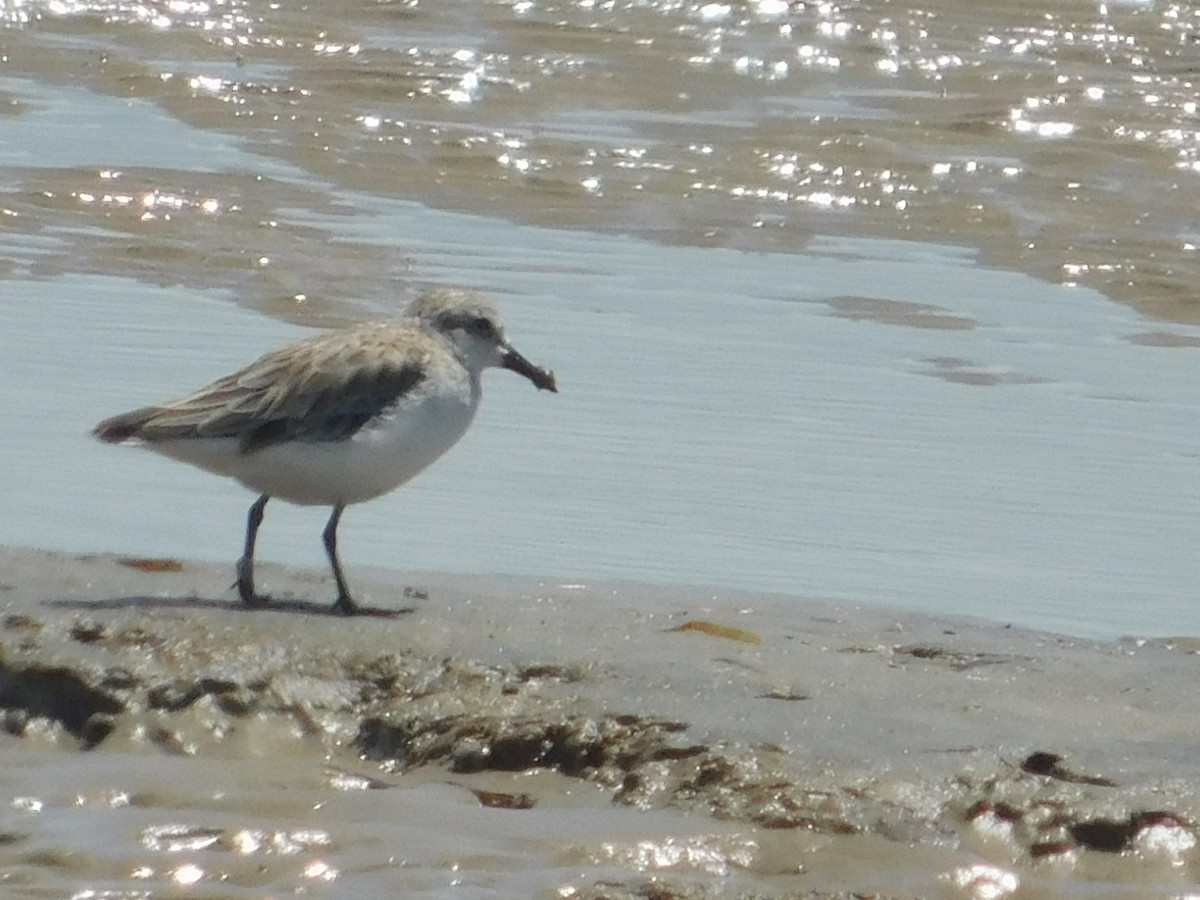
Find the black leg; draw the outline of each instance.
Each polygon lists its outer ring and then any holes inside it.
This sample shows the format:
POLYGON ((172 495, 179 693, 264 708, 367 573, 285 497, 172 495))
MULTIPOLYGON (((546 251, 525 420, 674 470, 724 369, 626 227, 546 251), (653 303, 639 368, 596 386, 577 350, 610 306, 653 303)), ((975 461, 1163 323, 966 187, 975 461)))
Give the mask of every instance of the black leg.
POLYGON ((330 561, 338 590, 338 596, 333 606, 333 610, 344 615, 353 615, 358 611, 358 607, 351 597, 338 559, 336 545, 336 532, 344 507, 343 503, 335 506, 323 534, 324 545, 330 561))
POLYGON ((243 556, 237 563, 237 588, 242 601, 249 606, 261 606, 266 604, 267 599, 255 593, 253 572, 256 537, 263 518, 265 506, 270 498, 264 494, 250 508, 243 556))

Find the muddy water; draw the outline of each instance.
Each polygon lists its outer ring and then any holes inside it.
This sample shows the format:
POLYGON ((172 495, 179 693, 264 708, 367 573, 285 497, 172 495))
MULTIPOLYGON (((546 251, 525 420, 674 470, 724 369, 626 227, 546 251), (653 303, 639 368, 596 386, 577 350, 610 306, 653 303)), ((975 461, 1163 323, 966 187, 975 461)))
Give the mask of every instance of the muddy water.
MULTIPOLYGON (((1085 284, 1168 317, 1195 318, 1194 180, 1200 167, 1195 88, 1189 55, 1198 23, 1190 5, 1174 3, 1004 3, 983 8, 957 1, 914 5, 811 3, 521 2, 322 4, 296 8, 274 3, 6 3, 3 74, 36 83, 7 85, 8 117, 16 125, 40 93, 72 87, 130 103, 147 102, 204 132, 186 137, 178 127, 138 129, 80 103, 62 118, 57 150, 24 154, 6 139, 6 166, 22 167, 11 187, 48 189, 58 198, 21 196, 18 211, 47 216, 57 207, 76 221, 98 218, 133 228, 151 188, 162 192, 150 234, 178 231, 180 218, 211 216, 213 230, 233 235, 259 215, 273 192, 225 174, 279 176, 264 156, 303 170, 315 193, 334 205, 342 188, 539 225, 628 233, 689 245, 794 250, 827 233, 960 242, 984 250, 984 258, 1056 281, 1085 284), (224 150, 233 137, 259 160, 238 166, 224 150), (123 172, 106 176, 80 154, 78 144, 123 172), (80 171, 41 174, 43 167, 72 165, 80 171), (172 229, 162 223, 180 199, 172 229), (128 195, 134 216, 119 216, 128 195)), ((373 285, 342 285, 339 296, 387 296, 378 278, 373 285)))

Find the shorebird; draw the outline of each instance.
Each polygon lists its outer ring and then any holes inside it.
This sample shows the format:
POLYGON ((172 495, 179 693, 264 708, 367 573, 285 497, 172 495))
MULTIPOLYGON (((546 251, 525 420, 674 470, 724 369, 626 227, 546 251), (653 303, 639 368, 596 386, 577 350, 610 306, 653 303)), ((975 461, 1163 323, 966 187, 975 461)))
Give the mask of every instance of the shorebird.
POLYGON ((295 504, 333 507, 322 537, 338 590, 333 610, 348 615, 360 611, 348 588, 337 553, 337 527, 346 506, 379 497, 410 480, 454 445, 468 429, 480 401, 482 370, 502 366, 528 378, 539 390, 558 391, 553 373, 531 363, 508 343, 498 311, 478 293, 440 288, 414 300, 402 319, 368 323, 318 335, 267 354, 248 366, 182 398, 108 418, 94 428, 94 436, 108 443, 134 442, 166 456, 236 480, 260 495, 249 510, 243 555, 237 565, 237 586, 242 602, 253 607, 270 602, 254 589, 254 546, 267 502, 273 497, 295 504))

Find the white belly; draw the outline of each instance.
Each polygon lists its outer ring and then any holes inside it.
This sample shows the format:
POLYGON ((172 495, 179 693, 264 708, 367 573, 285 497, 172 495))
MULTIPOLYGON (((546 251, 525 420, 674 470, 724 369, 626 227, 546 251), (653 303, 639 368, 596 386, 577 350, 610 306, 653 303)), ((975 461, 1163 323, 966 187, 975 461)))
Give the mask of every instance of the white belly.
POLYGON ((426 468, 460 439, 473 420, 478 397, 426 396, 370 423, 345 441, 279 443, 250 454, 240 454, 237 441, 233 438, 166 441, 150 445, 155 451, 215 473, 234 478, 253 491, 296 504, 330 506, 363 502, 395 489, 426 468))

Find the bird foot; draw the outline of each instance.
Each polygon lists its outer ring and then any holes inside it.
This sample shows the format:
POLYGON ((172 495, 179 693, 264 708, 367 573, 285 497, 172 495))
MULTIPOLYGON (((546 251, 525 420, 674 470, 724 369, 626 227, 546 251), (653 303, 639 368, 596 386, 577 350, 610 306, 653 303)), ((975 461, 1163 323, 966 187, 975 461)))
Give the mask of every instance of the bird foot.
POLYGON ((229 587, 237 589, 240 598, 244 605, 250 608, 262 608, 268 606, 271 602, 271 598, 267 595, 257 593, 254 588, 253 583, 246 581, 239 577, 239 580, 229 587))
POLYGON ((270 597, 255 592, 252 565, 244 558, 238 561, 237 568, 237 581, 230 587, 236 587, 240 598, 247 607, 254 608, 261 608, 267 606, 270 602, 270 597))
POLYGON ((267 595, 259 594, 253 591, 244 592, 239 589, 239 594, 244 605, 248 607, 257 609, 269 606, 271 602, 271 598, 267 595))
POLYGON ((345 616, 351 616, 356 614, 360 611, 358 606, 354 600, 347 594, 344 593, 339 595, 332 607, 332 612, 345 616))

